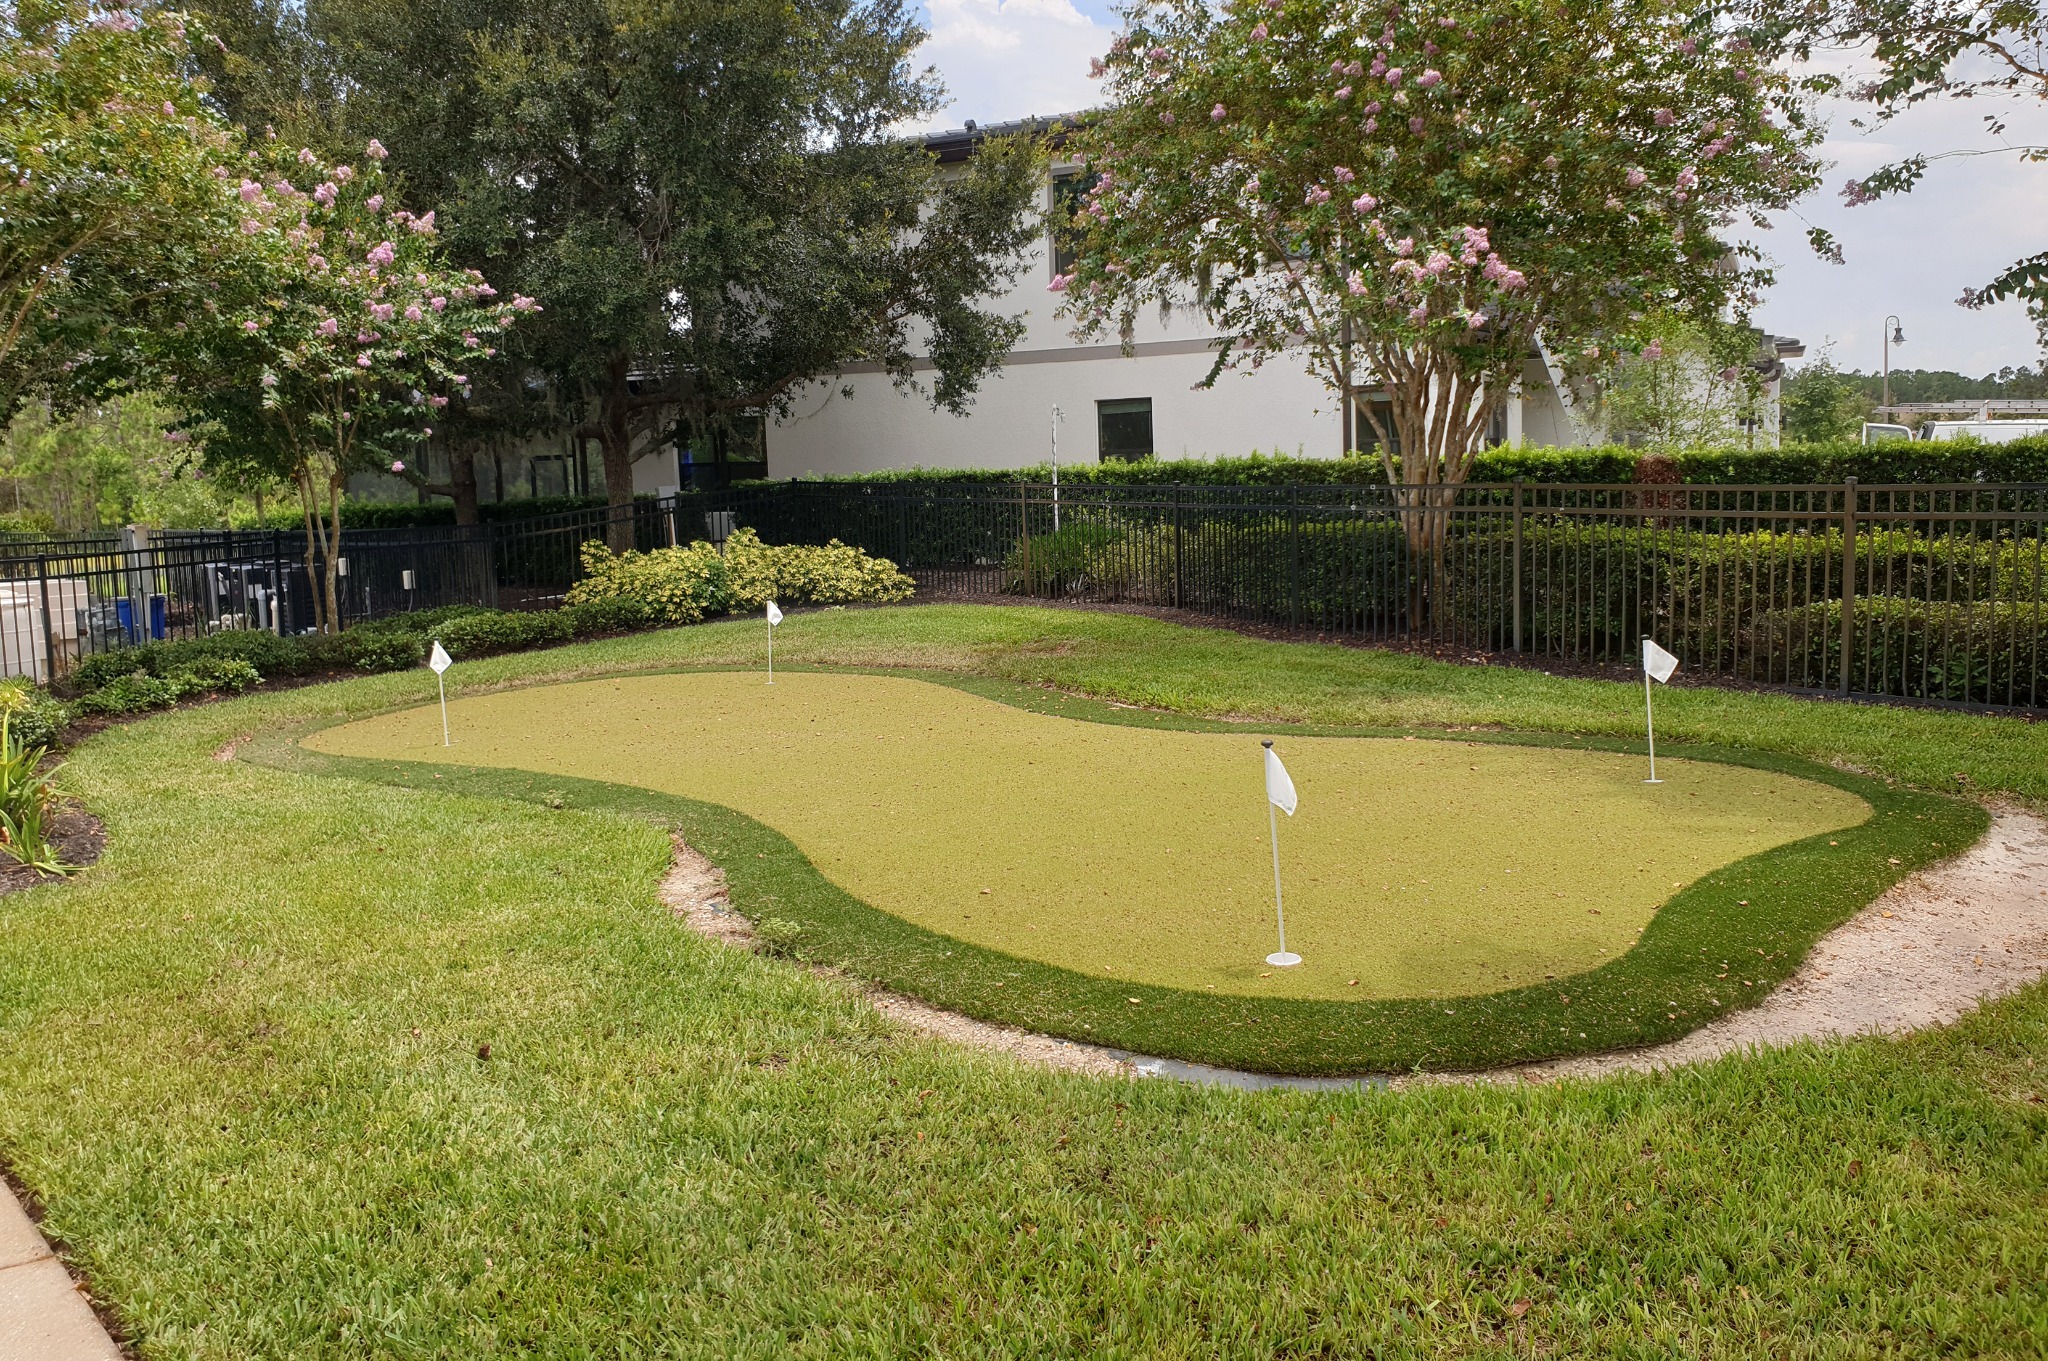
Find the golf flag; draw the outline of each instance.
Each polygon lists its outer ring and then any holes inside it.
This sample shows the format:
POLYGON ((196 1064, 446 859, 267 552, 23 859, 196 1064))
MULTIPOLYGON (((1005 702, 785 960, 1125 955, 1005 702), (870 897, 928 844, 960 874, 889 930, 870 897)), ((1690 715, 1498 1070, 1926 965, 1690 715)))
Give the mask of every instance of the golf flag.
POLYGON ((1295 788, 1288 773, 1274 751, 1272 741, 1263 741, 1264 753, 1264 768, 1274 875, 1276 915, 1279 949, 1266 957, 1266 962, 1276 967, 1290 967, 1302 963, 1301 955, 1288 952, 1285 939, 1284 911, 1278 850, 1276 809, 1284 809, 1290 817, 1294 815, 1298 802, 1295 788))
POLYGON ((1643 659, 1646 713, 1646 728, 1649 758, 1649 778, 1644 782, 1650 784, 1662 783, 1655 771, 1654 720, 1651 696, 1653 679, 1659 683, 1667 683, 1679 666, 1679 659, 1646 636, 1643 640, 1643 659))
POLYGON ((1268 802, 1291 816, 1295 814, 1298 803, 1297 792, 1286 769, 1271 746, 1267 745, 1265 749, 1265 776, 1268 802))
POLYGON ((769 600, 766 606, 766 617, 770 626, 779 625, 783 620, 783 615, 775 601, 769 600))
POLYGON ((452 664, 452 659, 446 651, 439 639, 435 639, 427 663, 437 677, 444 736, 444 747, 451 745, 445 697, 445 672, 452 664))
POLYGON ((773 666, 773 648, 774 628, 783 621, 783 615, 774 599, 766 603, 766 620, 768 628, 767 667, 767 684, 774 685, 773 666))

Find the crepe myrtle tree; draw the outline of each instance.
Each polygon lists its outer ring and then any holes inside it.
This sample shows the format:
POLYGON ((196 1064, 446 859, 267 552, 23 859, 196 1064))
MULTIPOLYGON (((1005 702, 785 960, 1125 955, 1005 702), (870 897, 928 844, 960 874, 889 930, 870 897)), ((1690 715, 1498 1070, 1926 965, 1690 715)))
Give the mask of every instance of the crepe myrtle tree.
MULTIPOLYGON (((1297 354, 1345 403, 1348 436, 1356 388, 1368 381, 1391 397, 1391 429, 1368 407, 1389 476, 1409 507, 1445 506, 1539 339, 1571 374, 1588 374, 1637 347, 1640 322, 1657 311, 1707 318, 1746 308, 1769 277, 1760 258, 1726 240, 1729 227, 1787 203, 1813 185, 1815 130, 1788 79, 1661 0, 1611 0, 1567 6, 1544 0, 1393 4, 1314 0, 1168 0, 1139 7, 1098 68, 1115 103, 1075 137, 1095 181, 1075 212, 1078 263, 1051 283, 1082 333, 1130 332, 1141 307, 1197 305, 1223 334, 1205 387, 1226 371, 1297 354)), ((1440 546, 1445 516, 1408 516, 1415 548, 1440 546)))
POLYGON ((235 248, 235 218, 209 173, 232 149, 232 132, 209 108, 186 72, 195 33, 181 12, 108 0, 21 0, 0 6, 0 420, 33 392, 57 402, 88 399, 130 377, 131 338, 186 310, 235 248))
POLYGON ((304 514, 307 579, 319 581, 314 614, 321 631, 337 631, 342 494, 349 475, 375 468, 405 475, 408 456, 430 435, 442 411, 468 393, 470 366, 496 354, 496 339, 523 313, 541 310, 531 298, 502 299, 478 271, 451 268, 437 240, 435 212, 418 215, 392 205, 382 168, 386 150, 373 139, 358 165, 328 163, 310 148, 287 154, 268 140, 239 165, 216 168, 223 192, 234 198, 253 267, 166 338, 163 368, 205 440, 205 462, 225 475, 275 474, 295 484, 304 514))

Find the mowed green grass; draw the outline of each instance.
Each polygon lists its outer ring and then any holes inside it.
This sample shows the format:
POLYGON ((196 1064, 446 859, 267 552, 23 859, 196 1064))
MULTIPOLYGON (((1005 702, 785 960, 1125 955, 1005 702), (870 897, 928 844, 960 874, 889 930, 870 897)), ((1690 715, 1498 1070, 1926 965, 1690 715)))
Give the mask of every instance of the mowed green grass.
MULTIPOLYGON (((667 834, 641 819, 306 775, 212 757, 230 739, 421 702, 434 688, 423 672, 267 695, 156 718, 97 737, 75 755, 69 778, 111 829, 107 859, 76 882, 0 901, 0 1151, 146 1358, 495 1357, 2038 1356, 2048 1328, 2048 999, 2038 985, 1939 1032, 1738 1057, 1668 1075, 1538 1087, 1260 1094, 1067 1078, 895 1033, 845 985, 695 939, 652 900, 667 834)), ((1051 684, 1192 712, 1355 723, 1485 723, 1626 735, 1631 690, 1048 610, 919 609, 793 616, 778 650, 815 664, 917 666, 1051 684)), ((1676 736, 1846 761, 1922 783, 2048 794, 2043 730, 2008 720, 1674 691, 1666 708, 1676 736)), ((715 626, 457 666, 450 693, 632 666, 733 665, 757 654, 759 626, 715 626)))
POLYGON ((1148 984, 1270 997, 1345 999, 1464 996, 1579 974, 1625 954, 1666 898, 1708 872, 1769 848, 1863 822, 1871 809, 1852 793, 1780 773, 1710 762, 1666 760, 1661 785, 1645 785, 1641 759, 1611 752, 1390 738, 1280 736, 1302 803, 1281 834, 1292 944, 1305 963, 1280 971, 1262 963, 1276 944, 1259 728, 1233 733, 1148 730, 1055 717, 915 678, 785 671, 774 686, 752 670, 617 678, 459 699, 449 713, 461 743, 444 747, 439 708, 423 707, 320 730, 304 740, 310 749, 343 756, 502 767, 628 784, 731 807, 783 833, 832 881, 868 904, 947 936, 1074 971, 1148 984), (1480 833, 1446 854, 1446 821, 1480 833))

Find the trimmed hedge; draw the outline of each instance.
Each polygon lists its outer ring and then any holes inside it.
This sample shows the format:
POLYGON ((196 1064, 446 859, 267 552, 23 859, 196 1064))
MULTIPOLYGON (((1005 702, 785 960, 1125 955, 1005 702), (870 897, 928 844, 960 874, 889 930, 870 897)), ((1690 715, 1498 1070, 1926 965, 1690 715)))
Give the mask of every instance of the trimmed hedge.
MULTIPOLYGON (((1624 447, 1490 449, 1479 456, 1469 481, 1506 482, 1518 477, 1545 483, 1631 483, 1645 457, 1670 461, 1682 482, 1701 485, 1838 483, 1851 476, 1866 484, 2023 483, 2048 482, 2048 435, 1995 445, 1960 442, 1897 441, 1868 446, 1852 443, 1789 445, 1776 449, 1643 449, 1624 447)), ((1378 456, 1323 459, 1257 455, 1239 458, 1156 460, 1060 465, 1062 485, 1207 485, 1212 486, 1383 485, 1387 477, 1378 456)), ((881 486, 1008 485, 1049 481, 1050 464, 1017 469, 907 469, 809 481, 881 486)))
POLYGON ((915 584, 888 559, 873 556, 835 540, 823 545, 765 545, 753 529, 735 530, 721 551, 705 541, 647 552, 612 553, 600 540, 582 545, 583 579, 570 589, 566 600, 574 607, 628 600, 666 623, 691 624, 713 614, 759 610, 771 599, 812 604, 889 603, 909 598, 915 584))
MULTIPOLYGON (((345 501, 342 507, 343 529, 379 529, 455 525, 454 504, 445 501, 425 503, 345 501)), ((549 496, 479 504, 479 520, 484 523, 514 521, 581 510, 606 508, 608 502, 604 496, 549 496)), ((283 507, 266 514, 261 521, 244 528, 301 530, 304 514, 296 508, 283 507)), ((651 501, 652 496, 641 495, 636 500, 651 501)))

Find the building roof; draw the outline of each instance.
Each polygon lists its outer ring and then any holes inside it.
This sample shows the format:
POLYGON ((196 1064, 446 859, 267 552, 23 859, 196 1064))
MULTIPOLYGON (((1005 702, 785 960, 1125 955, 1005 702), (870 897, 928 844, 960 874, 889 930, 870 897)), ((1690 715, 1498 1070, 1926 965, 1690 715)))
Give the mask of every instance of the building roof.
POLYGON ((1043 134, 1058 129, 1063 132, 1089 117, 1087 111, 1046 116, 1033 116, 997 123, 981 124, 969 119, 964 127, 925 134, 924 143, 941 165, 966 161, 981 141, 990 137, 1043 134))

